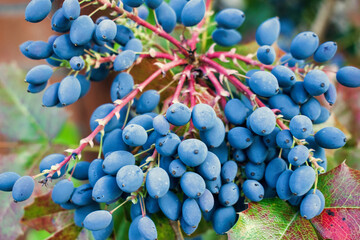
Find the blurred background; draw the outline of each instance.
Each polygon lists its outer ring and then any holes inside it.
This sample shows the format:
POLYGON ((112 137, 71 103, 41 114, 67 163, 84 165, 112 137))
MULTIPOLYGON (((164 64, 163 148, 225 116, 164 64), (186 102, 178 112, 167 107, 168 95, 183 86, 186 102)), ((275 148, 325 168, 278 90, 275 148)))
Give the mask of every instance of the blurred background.
MULTIPOLYGON (((109 90, 113 77, 101 82, 93 82, 89 94, 75 104, 63 109, 49 109, 41 107, 41 94, 33 95, 26 92, 26 85, 23 81, 26 71, 36 65, 46 63, 42 60, 38 61, 28 59, 22 55, 19 49, 19 45, 28 40, 40 40, 47 41, 48 37, 55 33, 50 28, 50 17, 37 24, 29 23, 24 20, 24 13, 28 0, 0 0, 0 171, 15 171, 23 175, 29 168, 31 173, 37 173, 36 163, 46 154, 60 152, 69 147, 76 147, 80 139, 90 133, 89 120, 92 111, 101 104, 110 102, 109 90)), ((287 51, 292 38, 300 31, 311 30, 318 34, 322 42, 331 40, 338 42, 338 52, 331 64, 338 67, 346 65, 360 67, 360 0, 216 0, 214 6, 215 12, 227 7, 234 7, 243 10, 247 16, 244 25, 239 29, 243 37, 243 44, 251 43, 254 39, 256 27, 265 20, 274 16, 279 16, 281 23, 281 34, 278 43, 280 49, 287 51)), ((360 169, 360 93, 358 89, 347 89, 338 85, 338 102, 332 107, 333 113, 328 124, 335 125, 340 128, 349 136, 350 140, 343 149, 327 152, 329 170, 345 160, 352 167, 360 169)), ((0 194, 0 218, 7 218, 0 225, 0 239, 43 239, 49 235, 46 231, 29 230, 26 226, 18 223, 23 214, 23 204, 15 204, 10 201, 10 196, 6 194, 0 194)), ((65 72, 57 71, 51 82, 58 82, 64 77, 65 72)), ((54 0, 54 9, 62 5, 62 1, 54 0)), ((39 187, 36 191, 41 194, 44 190, 39 187)))

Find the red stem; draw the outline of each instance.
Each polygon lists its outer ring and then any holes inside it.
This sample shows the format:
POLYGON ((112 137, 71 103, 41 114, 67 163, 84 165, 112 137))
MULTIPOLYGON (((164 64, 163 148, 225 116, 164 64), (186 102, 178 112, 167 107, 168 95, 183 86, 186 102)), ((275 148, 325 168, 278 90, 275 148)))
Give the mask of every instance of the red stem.
POLYGON ((217 94, 223 97, 224 96, 228 97, 230 95, 229 92, 224 89, 223 88, 220 83, 219 81, 214 74, 213 74, 209 68, 205 67, 201 67, 199 68, 203 71, 204 75, 208 76, 209 80, 211 81, 215 88, 217 94))
POLYGON ((139 84, 137 88, 130 92, 127 96, 122 99, 118 101, 118 105, 104 118, 102 120, 102 125, 99 124, 92 133, 82 140, 80 146, 77 148, 58 165, 57 169, 50 171, 47 177, 50 178, 60 169, 66 164, 68 163, 73 155, 79 155, 82 151, 95 137, 114 116, 119 113, 122 108, 131 100, 135 98, 137 94, 141 91, 150 83, 165 71, 166 71, 180 65, 186 64, 186 60, 181 59, 176 61, 171 62, 164 65, 162 69, 159 69, 153 73, 153 74, 140 84, 139 84))
POLYGON ((194 67, 191 65, 187 65, 183 71, 182 71, 179 82, 176 88, 175 92, 173 96, 173 100, 170 102, 174 103, 178 103, 179 101, 179 97, 185 81, 187 76, 191 71, 191 69, 194 67))
POLYGON ((107 6, 107 7, 112 9, 118 13, 121 14, 126 14, 126 17, 132 20, 138 24, 147 28, 152 31, 159 36, 164 38, 166 39, 179 49, 179 50, 184 56, 188 57, 190 55, 189 54, 185 48, 181 45, 179 41, 163 30, 158 28, 155 26, 145 21, 139 17, 131 13, 126 11, 123 9, 116 6, 112 6, 112 3, 111 3, 106 0, 96 0, 100 3, 107 6))
POLYGON ((256 96, 251 90, 235 77, 231 75, 228 74, 228 70, 216 62, 204 56, 201 58, 202 62, 207 64, 211 67, 213 68, 221 74, 225 75, 236 88, 244 94, 250 101, 253 95, 256 102, 260 107, 264 107, 265 106, 256 96))
POLYGON ((192 74, 190 75, 189 84, 189 90, 190 100, 191 108, 189 109, 194 109, 192 108, 196 105, 195 94, 196 94, 195 87, 195 79, 194 74, 192 74))
POLYGON ((173 61, 175 60, 175 57, 172 55, 166 53, 158 52, 154 52, 156 53, 148 54, 141 54, 140 57, 143 58, 158 58, 167 59, 173 61))
POLYGON ((210 8, 212 4, 212 0, 207 0, 206 3, 206 12, 204 17, 201 22, 197 25, 197 27, 193 33, 192 37, 189 43, 190 49, 193 50, 196 48, 196 44, 199 42, 198 38, 200 34, 201 29, 204 24, 206 20, 206 13, 209 12, 210 8))
MULTIPOLYGON (((211 96, 215 97, 218 95, 210 88, 209 87, 204 80, 200 78, 201 79, 197 79, 197 82, 202 86, 208 89, 207 90, 207 91, 211 96)), ((222 109, 225 109, 226 102, 227 102, 225 98, 226 97, 221 96, 220 101, 220 102, 222 109)))
POLYGON ((285 130, 286 129, 290 129, 278 118, 277 117, 276 121, 278 125, 279 125, 281 129, 285 130))
MULTIPOLYGON (((148 54, 142 54, 141 53, 140 58, 158 58, 167 59, 172 61, 175 60, 175 57, 169 54, 160 52, 154 52, 156 53, 148 54)), ((110 55, 112 56, 104 57, 103 57, 97 60, 98 63, 100 64, 108 62, 113 62, 117 56, 118 55, 110 55)))
MULTIPOLYGON (((259 98, 257 98, 255 94, 249 89, 240 81, 235 77, 227 73, 227 69, 226 69, 217 63, 212 60, 211 60, 206 57, 202 57, 202 61, 210 66, 216 70, 220 73, 225 75, 235 86, 238 90, 242 92, 249 100, 255 100, 258 106, 261 107, 265 107, 265 106, 259 98), (251 99, 252 97, 253 95, 253 99, 251 99)), ((289 129, 279 118, 276 120, 278 125, 283 129, 289 129)))
MULTIPOLYGON (((225 57, 233 59, 237 59, 240 60, 249 65, 257 66, 261 68, 262 69, 266 69, 271 70, 276 66, 270 65, 266 65, 259 62, 248 57, 241 55, 229 52, 214 52, 212 53, 207 53, 206 56, 211 59, 216 58, 220 58, 225 57)), ((289 68, 294 71, 297 71, 301 73, 305 72, 305 70, 301 68, 293 67, 289 68)))

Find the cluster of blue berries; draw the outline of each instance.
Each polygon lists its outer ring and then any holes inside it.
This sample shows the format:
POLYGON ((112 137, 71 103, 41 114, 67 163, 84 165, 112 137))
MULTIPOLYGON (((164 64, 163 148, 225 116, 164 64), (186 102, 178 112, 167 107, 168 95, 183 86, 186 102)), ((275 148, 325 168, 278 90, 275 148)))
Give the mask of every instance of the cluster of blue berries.
MULTIPOLYGON (((237 219, 237 212, 244 210, 245 198, 254 202, 277 196, 295 206, 299 206, 301 216, 310 219, 322 213, 325 205, 325 198, 316 185, 318 175, 326 172, 327 164, 325 149, 340 149, 347 142, 344 133, 335 127, 325 127, 315 132, 313 125, 325 123, 330 116, 326 101, 330 106, 336 103, 336 88, 322 68, 307 64, 312 59, 318 63, 328 62, 336 54, 337 46, 334 42, 319 43, 318 36, 312 32, 302 32, 292 40, 290 52, 280 57, 278 62, 273 44, 277 41, 280 31, 280 23, 277 17, 268 19, 258 27, 255 38, 259 46, 256 55, 258 61, 241 56, 246 63, 262 67, 246 71, 245 81, 240 85, 254 95, 240 95, 229 87, 230 95, 226 97, 217 92, 214 97, 224 100, 222 111, 215 111, 216 100, 210 105, 199 100, 179 102, 164 107, 160 100, 160 91, 152 89, 143 92, 139 98, 127 99, 137 87, 129 70, 143 52, 143 42, 133 21, 119 23, 116 19, 132 12, 139 17, 138 21, 145 21, 149 14, 149 8, 154 10, 159 29, 157 34, 171 33, 178 23, 189 28, 200 24, 206 17, 206 5, 204 0, 172 0, 168 3, 161 0, 124 0, 112 3, 111 7, 120 9, 113 20, 103 15, 94 22, 90 15, 81 15, 80 3, 76 0, 65 0, 62 5, 51 17, 51 27, 58 35, 51 36, 47 41, 27 41, 20 46, 20 50, 26 57, 37 60, 45 58, 49 65, 38 65, 27 73, 25 80, 31 93, 38 93, 45 89, 43 96, 43 105, 47 107, 63 107, 74 103, 89 91, 91 81, 101 81, 107 78, 111 71, 119 72, 113 81, 110 91, 111 100, 117 104, 106 103, 100 106, 94 111, 90 119, 90 127, 101 146, 99 156, 91 161, 76 161, 70 170, 67 160, 76 159, 80 153, 72 153, 70 158, 62 154, 51 154, 42 159, 39 169, 44 182, 57 179, 52 192, 52 200, 63 208, 74 211, 74 221, 77 226, 82 226, 91 231, 96 240, 106 239, 111 235, 114 225, 112 213, 126 202, 132 202, 130 213, 132 221, 128 235, 130 240, 147 239, 157 239, 157 230, 154 222, 151 218, 153 214, 162 214, 172 221, 179 221, 183 231, 189 235, 196 231, 202 218, 211 223, 216 233, 224 234, 233 227, 237 219), (58 83, 54 83, 47 87, 49 80, 57 67, 64 67, 71 70, 70 74, 58 83), (102 121, 112 114, 126 98, 127 103, 103 125, 102 121), (114 204, 119 202, 119 206, 110 211, 102 209, 100 204, 114 204), (81 186, 74 186, 71 178, 83 181, 81 186)), ((241 35, 237 30, 245 20, 245 15, 241 10, 231 8, 220 11, 215 18, 217 25, 211 36, 216 45, 231 47, 241 42, 241 35)), ((13 199, 18 202, 27 200, 32 195, 35 185, 35 177, 19 175, 13 172, 0 173, 0 191, 12 191, 13 199)), ((210 68, 202 59, 210 55, 199 56, 194 49, 187 49, 188 56, 183 56, 193 68, 187 73, 182 72, 189 80, 198 78, 206 83, 209 91, 218 90, 206 73, 200 74, 202 67, 210 68)), ((52 0, 31 0, 26 9, 25 17, 28 22, 39 22, 48 16, 52 7, 52 0)), ((340 69, 336 74, 337 82, 348 87, 360 87, 360 69, 348 66, 340 69)), ((109 7, 106 0, 80 2, 94 5, 103 4, 95 12, 109 7)), ((226 55, 220 53, 218 58, 227 57, 236 59, 235 54, 226 55)), ((214 75, 216 81, 223 83, 223 75, 214 75)), ((199 94, 195 88, 189 94, 199 94)), ((173 51, 174 59, 180 57, 173 51)))

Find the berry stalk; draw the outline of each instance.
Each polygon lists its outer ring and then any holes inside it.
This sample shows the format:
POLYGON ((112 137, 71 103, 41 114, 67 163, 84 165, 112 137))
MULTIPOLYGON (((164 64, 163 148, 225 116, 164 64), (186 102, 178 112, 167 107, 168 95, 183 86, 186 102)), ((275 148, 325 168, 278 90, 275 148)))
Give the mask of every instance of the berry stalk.
POLYGON ((187 65, 183 71, 181 73, 179 82, 176 88, 175 92, 173 96, 172 103, 178 103, 179 101, 179 97, 185 81, 187 77, 190 73, 193 67, 192 65, 187 65))
MULTIPOLYGON (((209 59, 218 58, 218 59, 227 58, 236 59, 241 61, 247 64, 248 65, 257 66, 261 68, 262 69, 266 69, 271 71, 275 66, 271 65, 266 65, 259 62, 250 58, 239 54, 233 53, 231 51, 229 52, 219 52, 207 53, 206 55, 209 59)), ((293 67, 289 68, 293 71, 296 71, 301 73, 305 72, 305 70, 301 68, 293 67)))
POLYGON ((145 21, 139 17, 129 12, 128 12, 121 8, 113 5, 113 4, 106 0, 98 0, 98 2, 102 4, 107 6, 107 7, 112 9, 118 13, 119 14, 126 14, 126 17, 132 20, 138 24, 152 31, 159 36, 167 40, 171 43, 178 48, 178 49, 184 56, 188 57, 190 55, 189 54, 185 48, 181 45, 179 41, 163 30, 158 28, 155 26, 145 21))
MULTIPOLYGON (((210 67, 214 69, 221 74, 225 75, 236 88, 240 91, 250 100, 252 100, 252 96, 256 96, 251 90, 235 77, 229 74, 229 70, 221 66, 221 65, 214 61, 210 59, 205 56, 204 56, 200 58, 202 62, 207 64, 210 67)), ((255 97, 254 99, 256 103, 257 103, 259 107, 265 107, 265 106, 261 101, 259 98, 255 97)))
POLYGON ((99 124, 91 134, 84 139, 80 141, 80 146, 71 152, 71 154, 65 158, 62 162, 58 164, 57 168, 55 170, 51 170, 47 177, 50 178, 71 160, 71 157, 79 155, 82 151, 89 143, 93 145, 92 141, 99 132, 103 130, 105 126, 114 116, 119 114, 120 110, 130 101, 135 98, 138 93, 140 92, 149 84, 160 75, 164 72, 181 65, 186 64, 185 60, 181 59, 181 60, 174 61, 164 65, 163 68, 156 71, 142 83, 138 85, 138 87, 132 91, 124 98, 115 102, 116 106, 107 116, 100 121, 99 120, 99 124))
MULTIPOLYGON (((229 71, 214 61, 205 57, 202 57, 202 61, 219 72, 220 73, 225 75, 237 89, 241 91, 249 100, 254 100, 259 107, 265 107, 265 106, 262 102, 251 90, 235 77, 227 73, 229 71)), ((280 128, 284 130, 285 129, 289 129, 281 120, 280 118, 277 118, 276 121, 280 128)))

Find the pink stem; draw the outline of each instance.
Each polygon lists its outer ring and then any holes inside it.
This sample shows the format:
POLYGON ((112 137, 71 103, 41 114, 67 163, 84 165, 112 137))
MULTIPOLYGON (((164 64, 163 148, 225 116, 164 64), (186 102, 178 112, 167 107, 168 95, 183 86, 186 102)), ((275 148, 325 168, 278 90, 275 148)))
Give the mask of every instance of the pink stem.
MULTIPOLYGON (((197 25, 197 27, 193 33, 192 37, 189 43, 190 49, 193 50, 196 48, 196 44, 200 41, 198 39, 200 32, 200 31, 206 20, 206 16, 205 15, 201 22, 197 25)), ((206 14, 209 11, 212 4, 212 0, 207 0, 206 3, 206 14)))
MULTIPOLYGON (((226 58, 236 59, 240 60, 249 65, 257 66, 261 68, 262 69, 266 69, 271 70, 276 66, 270 65, 266 65, 259 62, 248 57, 241 55, 229 52, 216 52, 212 53, 207 53, 206 56, 211 59, 215 58, 228 57, 226 58)), ((291 67, 290 70, 301 72, 299 73, 305 72, 304 69, 299 68, 295 67, 291 67)))
POLYGON ((137 94, 141 91, 150 83, 165 71, 181 65, 186 64, 185 60, 181 59, 181 60, 174 61, 164 65, 162 69, 159 69, 153 73, 153 74, 140 84, 139 84, 137 88, 130 92, 127 96, 120 100, 120 102, 106 117, 102 119, 103 125, 98 125, 91 134, 87 136, 78 148, 77 148, 58 165, 57 169, 50 171, 47 177, 50 178, 59 170, 66 164, 68 163, 73 155, 79 155, 82 151, 95 137, 114 116, 119 113, 122 108, 131 100, 135 98, 137 94))
POLYGON ((106 0, 96 0, 100 3, 107 6, 107 7, 112 9, 116 11, 117 13, 122 14, 126 13, 126 17, 132 20, 138 24, 143 26, 154 32, 157 35, 166 39, 179 49, 179 50, 184 56, 188 57, 190 55, 189 54, 185 48, 180 44, 180 42, 170 35, 163 30, 158 28, 155 26, 145 21, 139 17, 131 13, 126 11, 123 9, 116 6, 112 6, 112 3, 106 0))
MULTIPOLYGON (((207 88, 207 92, 214 97, 215 97, 218 95, 210 88, 209 87, 202 79, 198 79, 197 82, 202 86, 206 88, 207 88)), ((226 104, 226 100, 225 97, 221 96, 220 101, 220 102, 222 109, 224 109, 226 104)))
POLYGON ((175 92, 173 96, 173 100, 170 102, 174 103, 178 103, 179 101, 179 97, 185 81, 187 76, 191 71, 191 69, 194 67, 191 65, 187 65, 181 74, 179 82, 176 88, 175 92))
MULTIPOLYGON (((143 58, 158 58, 167 59, 172 61, 175 60, 175 57, 169 54, 160 52, 156 52, 152 54, 141 54, 140 57, 143 58)), ((103 57, 97 60, 98 63, 100 64, 108 62, 113 62, 117 56, 118 55, 110 55, 112 56, 104 57, 103 57)))
POLYGON ((230 95, 229 92, 224 89, 223 88, 220 83, 218 79, 215 76, 210 70, 209 68, 205 67, 201 67, 199 68, 203 71, 204 75, 207 75, 210 81, 211 81, 215 88, 217 94, 221 96, 225 96, 228 97, 230 95))
POLYGON ((173 61, 175 60, 175 57, 172 55, 165 53, 159 52, 157 52, 153 54, 141 54, 140 57, 143 58, 158 58, 167 59, 173 61))
POLYGON ((281 129, 285 130, 286 129, 290 129, 278 118, 277 117, 276 121, 278 125, 279 125, 281 129))
MULTIPOLYGON (((210 66, 216 70, 220 73, 225 75, 235 86, 238 90, 242 92, 250 101, 253 95, 255 100, 259 107, 265 107, 265 103, 264 105, 259 98, 257 98, 255 94, 242 83, 235 77, 227 73, 227 69, 226 69, 217 63, 211 60, 206 57, 202 57, 202 61, 210 66)), ((281 129, 289 129, 279 118, 276 120, 281 129)))
POLYGON ((226 76, 235 87, 243 93, 247 98, 251 100, 251 96, 255 96, 255 100, 257 104, 261 107, 263 107, 265 106, 256 96, 252 91, 235 77, 231 75, 228 74, 228 70, 226 69, 216 62, 204 56, 204 57, 201 58, 202 62, 206 63, 207 64, 211 67, 213 68, 220 73, 226 76))
POLYGON ((192 108, 196 105, 195 94, 196 96, 195 85, 195 79, 194 74, 192 74, 190 75, 189 84, 189 90, 190 100, 191 108, 189 109, 194 109, 192 108))

